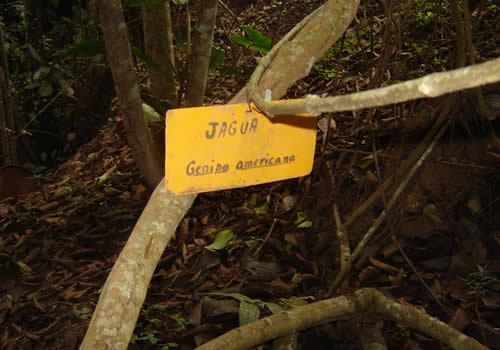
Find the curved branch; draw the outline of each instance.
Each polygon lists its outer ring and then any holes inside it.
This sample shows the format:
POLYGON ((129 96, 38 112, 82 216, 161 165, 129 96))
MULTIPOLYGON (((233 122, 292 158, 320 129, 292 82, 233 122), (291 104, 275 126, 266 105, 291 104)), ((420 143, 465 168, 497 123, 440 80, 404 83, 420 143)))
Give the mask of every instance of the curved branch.
POLYGON ((342 296, 317 302, 287 310, 259 320, 233 330, 200 346, 195 350, 245 350, 274 338, 284 335, 294 330, 308 328, 315 325, 364 314, 386 318, 422 332, 457 350, 487 350, 487 348, 474 339, 465 335, 448 325, 422 311, 411 306, 400 304, 386 297, 380 292, 375 289, 368 288, 359 290, 352 296, 342 296))

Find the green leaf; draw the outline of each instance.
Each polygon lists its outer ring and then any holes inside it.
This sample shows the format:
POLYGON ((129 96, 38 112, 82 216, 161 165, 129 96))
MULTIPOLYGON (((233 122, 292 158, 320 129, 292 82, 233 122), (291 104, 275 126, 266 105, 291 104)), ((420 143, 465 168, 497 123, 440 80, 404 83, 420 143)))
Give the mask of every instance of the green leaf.
POLYGON ((308 228, 312 227, 312 221, 305 219, 308 219, 308 215, 304 212, 297 212, 297 218, 294 220, 294 224, 297 225, 298 228, 308 228))
POLYGON ((308 218, 307 214, 304 212, 297 212, 296 215, 297 216, 293 223, 296 224, 297 224, 302 221, 308 218))
POLYGON ((439 216, 439 212, 435 204, 429 204, 423 208, 423 214, 430 218, 434 221, 439 223, 443 223, 443 222, 439 216))
POLYGON ((81 309, 74 309, 72 310, 74 315, 82 319, 82 320, 86 320, 90 318, 91 317, 90 310, 88 307, 84 307, 81 309))
POLYGON ((240 302, 239 311, 239 320, 240 326, 253 322, 259 319, 260 315, 260 311, 257 305, 256 305, 252 303, 248 303, 243 301, 244 302, 240 302))
POLYGON ((230 39, 239 44, 247 47, 255 51, 260 51, 258 52, 266 53, 270 50, 271 46, 271 39, 265 36, 261 33, 249 27, 242 27, 249 36, 251 40, 246 39, 240 35, 236 34, 230 36, 230 39))
POLYGON ((286 309, 283 308, 283 307, 275 303, 273 303, 265 302, 264 305, 269 309, 272 314, 275 314, 280 312, 286 309))
POLYGON ((254 247, 258 245, 263 240, 262 238, 252 237, 251 238, 246 240, 245 243, 248 247, 254 247))
POLYGON ((243 30, 247 33, 253 42, 255 46, 254 50, 260 51, 261 52, 266 53, 271 49, 271 45, 272 39, 264 35, 259 31, 247 26, 242 26, 243 30))
POLYGON ((256 214, 260 215, 264 215, 268 213, 268 202, 265 202, 255 207, 255 210, 256 214))
POLYGON ((215 70, 216 70, 224 63, 225 55, 225 51, 226 50, 213 47, 211 49, 210 68, 210 69, 215 70))
POLYGON ((312 227, 312 222, 313 221, 307 220, 303 222, 296 227, 298 228, 308 228, 312 227))
POLYGON ((74 47, 67 50, 63 51, 63 56, 68 56, 70 55, 91 58, 101 55, 105 57, 107 53, 104 40, 86 40, 81 42, 74 47))
POLYGON ((237 34, 235 34, 230 36, 230 39, 238 44, 243 45, 247 47, 251 47, 252 46, 252 42, 237 34))
POLYGON ((181 49, 185 51, 187 51, 188 45, 187 47, 187 43, 178 41, 177 43, 176 41, 176 46, 177 46, 181 49))
POLYGON ((232 238, 234 234, 233 234, 232 230, 224 230, 219 232, 218 232, 213 243, 204 248, 212 251, 215 250, 220 250, 225 248, 227 244, 232 238))
POLYGON ((211 228, 208 228, 207 232, 203 234, 204 236, 209 235, 215 232, 216 230, 217 229, 213 227, 209 227, 211 228))
POLYGON ((163 120, 162 116, 158 113, 150 106, 144 103, 143 102, 142 107, 143 111, 145 120, 149 123, 156 122, 162 122, 163 120))
POLYGON ((157 310, 163 311, 168 309, 169 307, 168 305, 156 304, 155 304, 151 306, 152 309, 157 310))
POLYGON ((33 271, 32 270, 29 265, 20 260, 17 263, 20 269, 23 274, 29 274, 33 271))

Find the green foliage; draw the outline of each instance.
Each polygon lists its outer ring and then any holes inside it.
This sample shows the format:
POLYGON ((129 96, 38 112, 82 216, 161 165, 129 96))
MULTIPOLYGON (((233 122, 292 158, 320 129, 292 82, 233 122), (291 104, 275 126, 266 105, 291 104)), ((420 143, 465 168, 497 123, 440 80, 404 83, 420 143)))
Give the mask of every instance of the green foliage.
POLYGON ((175 330, 177 332, 182 332, 187 330, 188 328, 188 326, 192 326, 195 324, 193 320, 189 320, 187 321, 179 314, 176 314, 168 316, 176 322, 178 326, 175 330))
POLYGON ((73 314, 79 318, 85 321, 90 321, 92 314, 89 308, 88 307, 84 307, 81 309, 73 309, 73 314))
POLYGON ((129 209, 125 208, 116 208, 118 209, 113 209, 112 212, 113 216, 111 220, 114 221, 121 221, 119 222, 126 221, 136 221, 138 216, 132 213, 131 213, 129 209))
POLYGON ((31 274, 32 270, 30 266, 23 262, 24 261, 19 260, 17 263, 18 267, 19 267, 22 274, 27 275, 31 274))
POLYGON ((263 240, 263 238, 255 237, 250 237, 249 239, 245 240, 245 244, 249 247, 254 247, 261 243, 263 240))
POLYGON ((224 62, 225 58, 225 50, 214 47, 212 47, 211 50, 210 64, 209 68, 215 71, 220 69, 222 66, 224 62))
POLYGON ((213 243, 205 247, 205 249, 213 251, 216 250, 220 250, 225 248, 228 242, 232 239, 234 234, 233 234, 232 230, 225 230, 218 232, 213 243))
POLYGON ((142 105, 145 120, 149 123, 158 122, 163 122, 164 118, 152 107, 144 103, 142 105))
POLYGON ((337 68, 337 58, 341 55, 347 55, 347 57, 357 54, 361 51, 360 47, 357 45, 355 40, 344 40, 344 46, 342 50, 338 45, 334 47, 329 49, 327 53, 319 60, 314 64, 313 69, 313 74, 319 75, 323 80, 328 81, 342 76, 346 74, 346 70, 342 68, 337 68))
POLYGON ((257 204, 257 194, 253 193, 250 197, 248 201, 248 205, 252 207, 254 207, 254 209, 257 215, 264 215, 268 213, 268 207, 269 203, 266 201, 259 204, 257 204))
POLYGON ((416 11, 417 9, 416 15, 417 23, 422 26, 426 26, 431 24, 434 20, 435 16, 437 15, 436 11, 440 12, 443 15, 447 15, 448 10, 449 10, 448 6, 448 2, 445 1, 441 2, 434 2, 423 0, 414 0, 416 11))
POLYGON ((255 211, 257 215, 264 215, 268 213, 268 203, 267 201, 260 204, 255 207, 255 211))
POLYGON ((323 80, 328 81, 334 78, 344 75, 347 71, 343 69, 338 70, 333 67, 331 68, 321 68, 317 69, 318 73, 323 79, 323 80))
MULTIPOLYGON (((166 350, 178 347, 178 344, 174 343, 161 343, 162 339, 161 337, 163 332, 157 330, 161 325, 161 321, 157 318, 154 317, 155 313, 165 311, 168 307, 164 305, 153 305, 149 307, 141 310, 141 321, 138 322, 129 342, 132 344, 146 343, 152 345, 156 345, 159 349, 166 350)), ((193 324, 191 321, 186 322, 179 315, 169 316, 179 324, 179 322, 183 325, 182 330, 180 326, 175 330, 178 331, 185 330, 187 325, 193 324)))
POLYGON ((485 295, 489 285, 492 284, 496 284, 500 283, 500 280, 490 275, 486 270, 487 266, 477 265, 477 272, 472 273, 468 275, 467 280, 467 284, 472 291, 471 294, 485 295))
POLYGON ((429 10, 425 11, 426 10, 417 12, 416 18, 421 22, 424 24, 429 24, 432 20, 434 15, 432 11, 429 10))
POLYGON ((242 294, 238 293, 210 293, 211 295, 215 295, 219 296, 228 297, 235 299, 240 302, 239 311, 239 318, 240 326, 256 321, 260 318, 260 310, 267 309, 273 314, 277 313, 285 309, 279 305, 275 303, 265 302, 261 300, 257 299, 252 299, 242 294))
POLYGON ((35 221, 38 216, 39 212, 36 207, 31 202, 27 201, 27 202, 23 203, 23 205, 19 207, 15 214, 20 217, 29 218, 35 221))
POLYGON ((214 233, 218 230, 217 229, 213 227, 209 227, 211 228, 208 228, 206 232, 204 234, 205 236, 210 235, 213 233, 214 233))
POLYGON ((259 31, 247 26, 242 26, 242 28, 245 32, 248 35, 249 39, 247 39, 238 34, 231 35, 230 39, 238 44, 245 46, 250 49, 258 52, 267 53, 271 48, 272 39, 264 35, 259 31))
POLYGON ((240 326, 242 326, 255 321, 259 319, 260 317, 260 310, 258 306, 256 304, 247 302, 245 301, 241 301, 239 307, 239 322, 240 326))
POLYGON ((235 299, 240 302, 239 309, 239 320, 240 326, 259 320, 261 312, 266 310, 272 314, 275 314, 287 309, 295 307, 294 300, 314 300, 314 297, 307 296, 298 298, 294 297, 293 299, 281 299, 279 303, 265 302, 259 299, 253 299, 239 293, 208 293, 212 295, 227 297, 235 299))
POLYGON ((32 203, 31 202, 27 202, 25 203, 24 204, 24 208, 27 212, 31 212, 32 211, 34 207, 32 203))
POLYGON ((294 219, 294 224, 297 225, 298 228, 308 228, 312 227, 312 222, 313 221, 309 220, 308 215, 304 212, 297 212, 297 216, 295 220, 294 219))
POLYGON ((157 344, 160 340, 160 339, 155 336, 156 330, 155 332, 149 333, 147 333, 142 336, 138 336, 133 333, 130 342, 131 344, 135 344, 140 341, 144 341, 149 343, 153 345, 157 344))
POLYGON ((64 185, 59 188, 62 192, 63 192, 67 194, 68 194, 73 192, 73 188, 71 186, 67 185, 64 185))

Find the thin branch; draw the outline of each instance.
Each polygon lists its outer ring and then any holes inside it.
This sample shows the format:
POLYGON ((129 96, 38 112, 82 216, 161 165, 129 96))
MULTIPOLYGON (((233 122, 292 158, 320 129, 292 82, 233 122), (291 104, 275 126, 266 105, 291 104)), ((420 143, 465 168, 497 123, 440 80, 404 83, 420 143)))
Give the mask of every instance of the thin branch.
POLYGON ((396 238, 395 236, 392 236, 392 240, 396 245, 402 256, 406 262, 415 274, 421 283, 430 295, 444 312, 448 314, 449 314, 449 311, 441 302, 433 291, 423 279, 421 275, 416 269, 414 265, 408 257, 396 238))
POLYGON ((368 288, 356 291, 353 296, 342 296, 296 307, 264 318, 233 330, 200 346, 195 350, 245 350, 263 343, 269 340, 289 333, 294 330, 307 328, 316 325, 358 315, 367 315, 378 316, 395 321, 422 332, 457 350, 487 350, 487 348, 474 339, 467 336, 441 321, 412 306, 400 304, 386 297, 380 292, 375 289, 368 288))
POLYGON ((389 176, 381 186, 373 193, 369 197, 361 206, 357 208, 344 224, 346 229, 349 227, 367 210, 372 207, 375 202, 380 195, 382 188, 387 188, 393 184, 396 178, 401 176, 418 160, 425 150, 427 145, 431 142, 437 132, 448 116, 451 106, 454 101, 454 96, 450 96, 445 102, 443 107, 437 119, 431 129, 427 134, 424 139, 411 154, 402 164, 395 175, 389 176))
POLYGON ((336 231, 339 242, 340 258, 340 264, 341 266, 335 280, 330 287, 328 291, 328 297, 331 297, 338 286, 344 279, 348 275, 351 270, 352 263, 351 252, 348 236, 346 231, 341 222, 337 206, 335 203, 333 209, 336 222, 336 231))
MULTIPOLYGON (((413 166, 404 180, 400 185, 390 200, 387 204, 387 209, 390 210, 394 205, 401 194, 405 189, 416 172, 423 162, 432 151, 435 145, 449 125, 451 123, 448 121, 439 131, 434 138, 420 158, 413 166)), ((386 210, 384 210, 379 216, 375 222, 370 228, 362 239, 358 244, 355 249, 352 255, 352 261, 356 260, 361 251, 364 247, 369 241, 374 233, 382 223, 385 218, 386 214, 386 210)))
POLYGON ((445 72, 432 73, 424 77, 382 88, 339 96, 323 98, 313 95, 309 95, 303 100, 277 104, 265 101, 256 94, 251 95, 252 100, 261 111, 271 118, 277 115, 296 114, 303 114, 307 113, 317 116, 322 113, 331 112, 354 111, 366 108, 378 107, 423 98, 432 98, 453 92, 494 83, 500 81, 500 57, 483 63, 445 72))

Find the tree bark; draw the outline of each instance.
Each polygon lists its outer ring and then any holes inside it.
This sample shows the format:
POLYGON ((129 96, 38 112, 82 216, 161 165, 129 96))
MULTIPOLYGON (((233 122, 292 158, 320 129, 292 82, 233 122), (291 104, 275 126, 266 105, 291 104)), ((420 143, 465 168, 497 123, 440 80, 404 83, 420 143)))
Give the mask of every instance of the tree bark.
POLYGON ((205 0, 201 8, 200 19, 198 26, 194 31, 192 53, 190 57, 189 68, 187 79, 187 87, 185 101, 185 105, 188 107, 203 105, 203 101, 205 93, 211 54, 212 43, 216 17, 218 0, 205 0))
POLYGON ((31 45, 39 55, 43 52, 43 31, 41 17, 41 0, 24 0, 24 9, 25 31, 25 37, 26 43, 31 45))
POLYGON ((257 89, 247 83, 247 88, 237 93, 245 95, 256 93, 264 97, 266 89, 272 92, 271 100, 280 99, 294 82, 308 75, 313 65, 343 34, 352 21, 360 2, 359 0, 329 0, 298 24, 291 32, 295 31, 297 27, 302 26, 300 30, 292 35, 279 47, 275 46, 265 58, 272 56, 272 63, 259 65, 255 72, 262 68, 263 72, 259 79, 257 89), (282 84, 281 81, 290 82, 289 84, 282 84))
POLYGON ((3 28, 0 22, 0 60, 1 64, 0 71, 0 139, 2 144, 2 148, 4 160, 4 164, 15 164, 18 162, 16 138, 13 132, 15 132, 16 128, 14 120, 11 96, 9 84, 10 84, 10 78, 6 48, 4 44, 3 28))
POLYGON ((97 1, 98 9, 101 17, 108 58, 110 64, 126 132, 128 142, 132 150, 136 163, 149 186, 156 186, 163 177, 163 162, 160 155, 160 150, 155 144, 143 115, 142 102, 133 64, 127 29, 120 0, 97 1))
POLYGON ((170 4, 168 0, 164 4, 154 5, 142 5, 142 11, 143 29, 146 55, 147 54, 165 70, 162 73, 148 66, 149 78, 151 82, 151 93, 159 102, 154 107, 162 116, 168 109, 175 108, 177 103, 177 91, 174 77, 175 77, 173 42, 171 27, 170 4))

